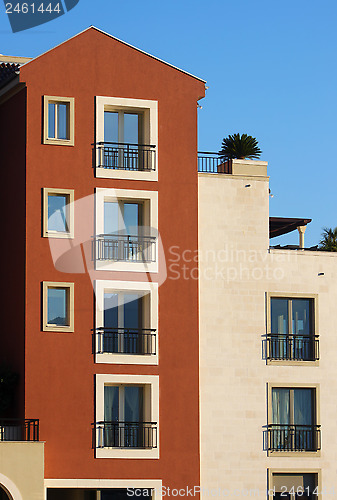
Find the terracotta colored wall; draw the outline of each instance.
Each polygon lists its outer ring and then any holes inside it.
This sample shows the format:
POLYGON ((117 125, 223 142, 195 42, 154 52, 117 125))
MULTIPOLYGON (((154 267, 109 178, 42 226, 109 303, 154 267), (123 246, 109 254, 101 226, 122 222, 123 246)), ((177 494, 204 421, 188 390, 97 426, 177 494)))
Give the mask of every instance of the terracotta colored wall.
MULTIPOLYGON (((196 280, 168 280, 159 288, 160 365, 154 366, 95 364, 91 352, 91 330, 93 326, 94 301, 91 283, 86 274, 63 274, 54 269, 47 239, 41 237, 41 187, 75 188, 75 200, 94 193, 95 187, 159 190, 159 228, 166 252, 171 245, 178 245, 183 249, 197 249, 197 154, 196 101, 204 92, 204 84, 92 29, 22 68, 21 79, 27 82, 28 92, 27 209, 26 385, 26 414, 41 419, 41 439, 45 440, 46 478, 163 478, 163 484, 173 487, 199 484, 198 349, 198 286, 196 280), (160 374, 160 460, 94 459, 94 451, 91 447, 91 423, 95 421, 94 398, 94 373, 160 374), (94 141, 95 119, 94 99, 95 95, 159 100, 159 182, 147 182, 95 179, 91 163, 91 145, 94 141), (75 333, 63 334, 41 332, 41 283, 45 280, 75 282, 75 333), (75 147, 41 145, 42 99, 43 94, 75 97, 75 147)), ((134 273, 134 280, 139 282, 140 274, 134 273)))
POLYGON ((0 363, 4 363, 16 372, 20 377, 15 396, 14 406, 7 411, 7 417, 17 417, 24 414, 24 333, 25 311, 25 176, 26 150, 25 146, 26 138, 26 90, 24 89, 0 105, 0 147, 1 183, 8 188, 3 189, 1 198, 2 228, 2 260, 1 279, 3 287, 2 292, 2 317, 0 363))

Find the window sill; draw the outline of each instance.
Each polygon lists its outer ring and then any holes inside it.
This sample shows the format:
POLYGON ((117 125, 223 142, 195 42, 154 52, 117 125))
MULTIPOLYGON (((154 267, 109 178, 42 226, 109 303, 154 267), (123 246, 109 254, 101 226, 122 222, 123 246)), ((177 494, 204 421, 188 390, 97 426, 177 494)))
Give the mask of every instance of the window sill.
POLYGON ((95 167, 95 174, 96 178, 104 178, 123 179, 127 180, 148 181, 158 181, 158 174, 157 170, 149 172, 139 171, 130 171, 114 169, 107 168, 101 167, 95 167))
POLYGON ((73 146, 74 146, 74 140, 66 139, 68 140, 58 139, 47 138, 43 140, 43 144, 52 145, 73 146))
POLYGON ((70 233, 56 232, 45 232, 47 233, 43 234, 43 237, 48 238, 57 238, 70 239, 74 239, 74 234, 70 233))
POLYGON ((296 458, 303 457, 321 457, 321 450, 319 450, 315 452, 313 451, 268 451, 267 454, 268 457, 280 457, 289 458, 293 457, 296 458))
POLYGON ((158 365, 158 355, 135 355, 121 354, 105 353, 95 354, 95 363, 114 364, 118 364, 122 365, 127 364, 150 365, 158 365))
POLYGON ((159 448, 145 449, 131 449, 109 448, 97 448, 95 454, 95 458, 104 458, 104 459, 108 458, 129 459, 159 459, 159 448))
POLYGON ((315 361, 305 361, 293 360, 295 361, 287 360, 267 360, 266 363, 267 365, 282 366, 300 366, 305 367, 303 366, 312 367, 319 366, 319 360, 315 361))

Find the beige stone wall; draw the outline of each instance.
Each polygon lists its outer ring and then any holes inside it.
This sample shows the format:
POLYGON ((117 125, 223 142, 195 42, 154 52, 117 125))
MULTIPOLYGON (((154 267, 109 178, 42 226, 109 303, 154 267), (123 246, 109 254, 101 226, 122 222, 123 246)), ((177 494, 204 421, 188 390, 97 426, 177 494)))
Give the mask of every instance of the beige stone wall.
POLYGON ((225 490, 226 498, 266 497, 268 469, 295 470, 321 470, 322 486, 328 489, 327 499, 333 485, 337 494, 336 466, 337 462, 337 328, 334 316, 337 302, 337 255, 324 252, 269 250, 268 227, 268 177, 247 177, 237 175, 199 174, 200 299, 200 400, 201 422, 201 484, 204 489, 203 499, 209 497, 213 489, 225 490), (266 333, 266 302, 268 292, 318 294, 318 333, 320 337, 320 358, 318 366, 268 366, 262 355, 262 338, 266 333), (267 402, 268 386, 272 382, 286 385, 319 384, 319 419, 322 435, 322 451, 315 456, 288 454, 281 456, 268 456, 263 447, 263 428, 267 423, 267 402))
POLYGON ((44 443, 40 442, 14 442, 4 441, 0 443, 0 484, 8 490, 14 500, 44 500, 44 443))

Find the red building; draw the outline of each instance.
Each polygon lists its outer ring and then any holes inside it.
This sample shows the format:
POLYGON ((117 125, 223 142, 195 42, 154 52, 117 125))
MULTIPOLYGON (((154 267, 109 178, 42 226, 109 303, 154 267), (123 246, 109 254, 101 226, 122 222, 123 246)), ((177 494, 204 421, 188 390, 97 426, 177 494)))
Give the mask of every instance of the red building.
MULTIPOLYGON (((0 69, 1 176, 6 187, 3 198, 5 265, 2 272, 5 285, 1 362, 4 401, 0 426, 0 498, 21 499, 111 499, 127 497, 127 488, 143 488, 141 493, 159 499, 161 486, 178 489, 199 484, 199 424, 198 281, 167 272, 165 258, 173 245, 176 252, 198 248, 197 100, 204 96, 205 82, 92 27, 29 62, 4 57, 0 69)), ((184 263, 193 270, 196 263, 184 263)))

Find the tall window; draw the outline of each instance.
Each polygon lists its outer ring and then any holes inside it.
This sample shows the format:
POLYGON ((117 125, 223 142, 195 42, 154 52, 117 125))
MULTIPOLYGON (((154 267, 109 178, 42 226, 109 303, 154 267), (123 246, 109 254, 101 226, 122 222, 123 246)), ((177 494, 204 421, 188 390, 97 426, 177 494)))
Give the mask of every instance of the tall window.
POLYGON ((145 339, 142 330, 143 326, 142 317, 142 295, 138 293, 104 292, 104 323, 103 346, 103 351, 109 353, 140 354, 147 352, 147 347, 152 339, 146 337, 150 334, 145 334, 145 339))
POLYGON ((289 298, 271 297, 271 331, 269 337, 269 357, 272 359, 279 359, 311 361, 318 358, 318 342, 315 341, 314 320, 314 299, 306 298, 289 298))
POLYGON ((271 446, 271 450, 294 451, 300 450, 307 451, 316 451, 317 447, 316 416, 315 389, 309 388, 280 388, 272 388, 272 422, 270 430, 271 446))
POLYGON ((124 385, 116 386, 106 385, 104 388, 104 411, 105 433, 105 446, 118 447, 142 447, 144 439, 143 429, 144 401, 144 387, 135 385, 124 385))

